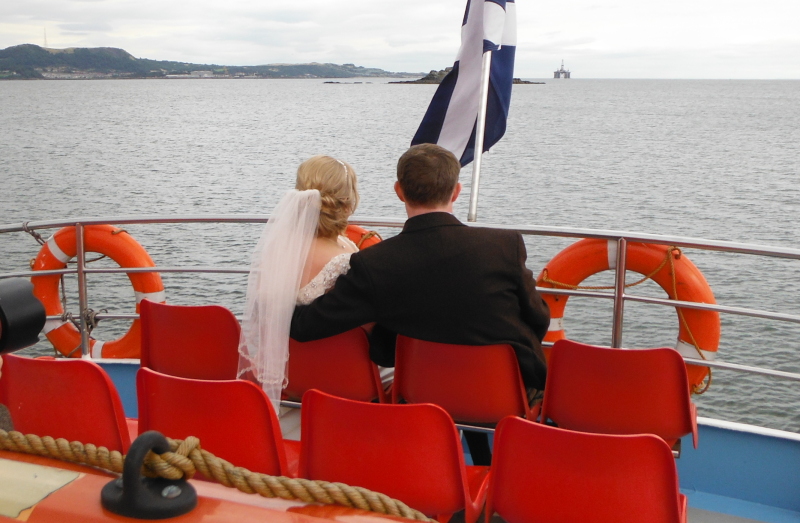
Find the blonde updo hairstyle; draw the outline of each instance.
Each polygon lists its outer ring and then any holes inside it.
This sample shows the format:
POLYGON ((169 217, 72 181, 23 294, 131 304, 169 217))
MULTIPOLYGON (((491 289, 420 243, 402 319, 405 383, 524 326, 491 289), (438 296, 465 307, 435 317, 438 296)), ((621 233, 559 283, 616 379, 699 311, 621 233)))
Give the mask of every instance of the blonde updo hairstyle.
POLYGON ((320 193, 321 199, 321 206, 317 236, 327 238, 335 238, 344 232, 347 226, 349 217, 356 209, 359 202, 356 174, 352 167, 347 163, 328 156, 319 155, 311 158, 302 163, 297 169, 296 190, 303 190, 317 189, 320 193))

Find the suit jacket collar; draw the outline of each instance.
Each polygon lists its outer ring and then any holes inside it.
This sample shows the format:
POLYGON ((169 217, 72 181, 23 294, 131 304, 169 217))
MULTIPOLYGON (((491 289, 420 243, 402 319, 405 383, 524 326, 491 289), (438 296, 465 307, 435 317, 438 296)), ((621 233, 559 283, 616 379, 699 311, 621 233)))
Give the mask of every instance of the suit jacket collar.
POLYGON ((406 220, 402 233, 410 233, 432 228, 446 226, 465 226, 455 216, 447 212, 431 212, 415 216, 406 220))

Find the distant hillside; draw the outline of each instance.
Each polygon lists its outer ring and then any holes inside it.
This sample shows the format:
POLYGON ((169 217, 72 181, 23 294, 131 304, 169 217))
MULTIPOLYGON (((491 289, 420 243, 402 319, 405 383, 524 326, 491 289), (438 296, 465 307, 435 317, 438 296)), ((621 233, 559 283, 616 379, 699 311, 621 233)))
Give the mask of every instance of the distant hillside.
POLYGON ((319 78, 384 77, 398 77, 421 76, 423 73, 395 73, 375 68, 367 68, 350 64, 339 65, 327 63, 291 64, 272 64, 252 66, 230 66, 138 59, 122 49, 104 47, 98 48, 82 48, 52 49, 30 44, 24 44, 0 50, 0 78, 9 79, 47 78, 54 79, 100 78, 192 77, 319 78))

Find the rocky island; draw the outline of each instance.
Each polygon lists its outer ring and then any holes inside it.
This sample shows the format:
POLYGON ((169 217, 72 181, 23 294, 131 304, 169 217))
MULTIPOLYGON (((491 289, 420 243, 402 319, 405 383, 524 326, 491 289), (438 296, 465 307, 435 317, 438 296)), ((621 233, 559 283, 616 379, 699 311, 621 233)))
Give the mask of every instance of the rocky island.
POLYGON ((448 67, 440 71, 432 70, 426 75, 422 78, 416 80, 408 81, 400 81, 390 82, 388 83, 417 84, 440 84, 444 78, 452 69, 452 67, 448 67))
MULTIPOLYGON (((401 84, 440 84, 444 78, 452 69, 452 67, 448 67, 440 71, 432 70, 426 75, 424 77, 417 80, 405 81, 398 81, 390 82, 388 83, 401 84)), ((543 84, 546 82, 537 82, 522 80, 519 78, 513 78, 512 84, 543 84)))

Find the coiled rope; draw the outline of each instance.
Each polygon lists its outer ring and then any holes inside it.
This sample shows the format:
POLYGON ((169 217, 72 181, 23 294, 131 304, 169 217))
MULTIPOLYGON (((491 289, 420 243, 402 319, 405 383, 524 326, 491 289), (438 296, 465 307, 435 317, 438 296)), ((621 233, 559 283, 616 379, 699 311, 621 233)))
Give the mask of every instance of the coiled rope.
MULTIPOLYGON (((674 259, 679 258, 682 254, 681 249, 676 246, 671 246, 666 252, 664 260, 659 264, 657 268, 639 280, 633 283, 625 284, 625 288, 633 287, 641 284, 650 279, 661 270, 669 263, 673 289, 673 299, 678 300, 676 273, 674 266, 674 259)), ((614 289, 614 286, 584 286, 567 284, 553 280, 549 278, 547 269, 544 268, 541 280, 554 286, 574 290, 605 290, 614 289)), ((681 322, 690 336, 693 346, 701 359, 707 360, 700 347, 685 318, 681 307, 675 307, 681 322)), ((705 393, 710 386, 712 379, 712 369, 708 368, 707 378, 704 385, 692 385, 692 393, 699 395, 705 393)))
MULTIPOLYGON (((183 477, 190 478, 197 472, 222 484, 250 494, 255 493, 265 497, 341 506, 433 523, 432 519, 400 502, 385 495, 360 487, 355 487, 340 483, 275 476, 252 472, 241 467, 237 467, 201 448, 198 438, 191 436, 184 440, 167 439, 171 451, 161 454, 150 452, 144 460, 143 474, 149 477, 159 477, 175 480, 183 477)), ((0 450, 5 450, 41 456, 98 468, 121 475, 125 457, 119 451, 111 451, 106 448, 64 439, 0 430, 0 450)))

